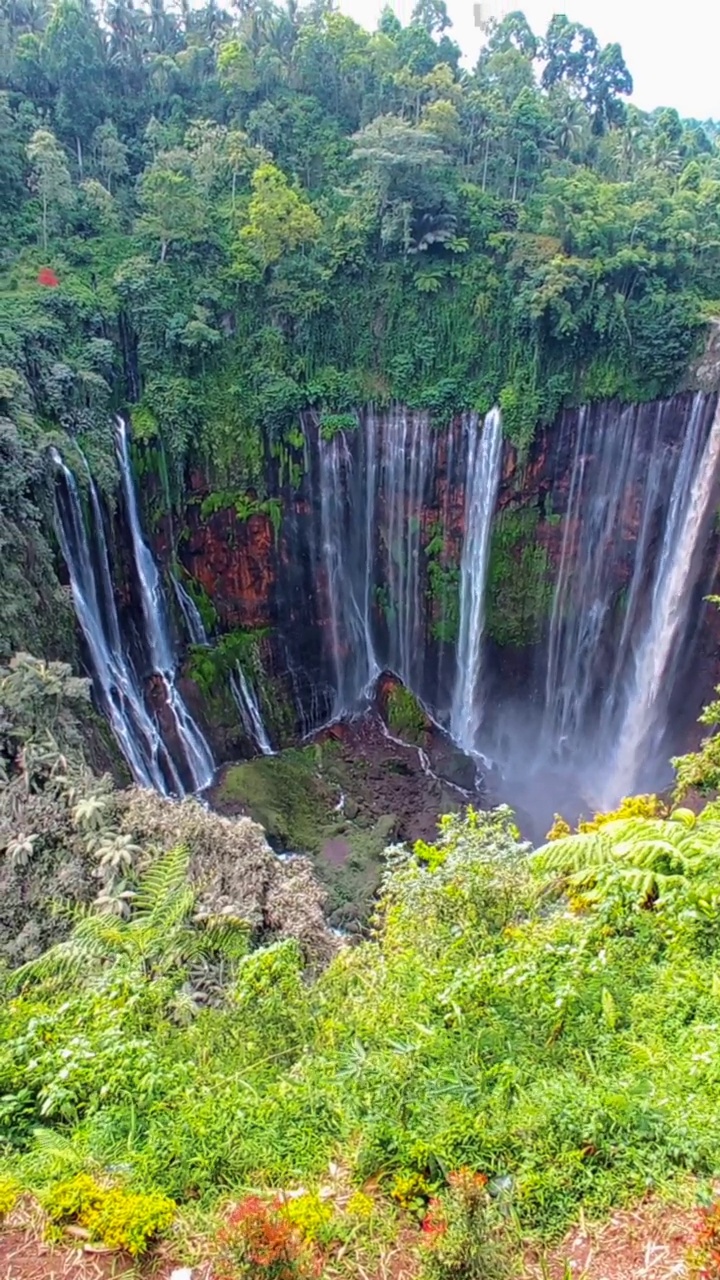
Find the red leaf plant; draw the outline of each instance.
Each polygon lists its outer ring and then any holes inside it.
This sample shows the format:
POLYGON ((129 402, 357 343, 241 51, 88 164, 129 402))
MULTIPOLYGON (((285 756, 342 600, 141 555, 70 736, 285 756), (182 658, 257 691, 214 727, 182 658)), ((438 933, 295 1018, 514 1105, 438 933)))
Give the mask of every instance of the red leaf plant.
POLYGON ((59 279, 53 270, 48 267, 43 267, 39 272, 37 278, 37 282, 41 285, 48 287, 58 287, 60 283, 59 279))

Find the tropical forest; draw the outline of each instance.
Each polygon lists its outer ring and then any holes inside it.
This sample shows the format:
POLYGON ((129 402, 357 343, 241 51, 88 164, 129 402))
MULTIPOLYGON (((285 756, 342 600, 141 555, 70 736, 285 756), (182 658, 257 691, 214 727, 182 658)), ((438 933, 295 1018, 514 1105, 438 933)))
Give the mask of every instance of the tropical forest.
POLYGON ((670 104, 641 110, 621 47, 560 12, 537 32, 522 13, 476 6, 480 56, 465 56, 443 0, 389 6, 362 26, 330 0, 0 0, 0 1277, 26 1280, 720 1280, 720 118, 688 119, 670 104))

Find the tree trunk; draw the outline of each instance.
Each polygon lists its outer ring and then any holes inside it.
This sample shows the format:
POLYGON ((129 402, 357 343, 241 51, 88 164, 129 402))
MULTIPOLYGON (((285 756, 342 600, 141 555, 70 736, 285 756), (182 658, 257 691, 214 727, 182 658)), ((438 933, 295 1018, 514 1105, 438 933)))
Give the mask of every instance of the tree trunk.
POLYGON ((486 139, 486 142, 484 160, 483 168, 482 187, 483 192, 485 192, 486 188, 490 143, 490 136, 488 132, 486 139))
POLYGON ((513 202, 515 202, 517 198, 517 191, 520 163, 520 153, 521 149, 519 144, 518 149, 515 171, 513 183, 512 198, 513 202))
POLYGON ((45 193, 43 193, 43 239, 44 253, 47 254, 47 197, 45 193))
POLYGON ((76 136, 76 144, 78 164, 80 180, 83 181, 83 158, 82 145, 79 136, 76 136))

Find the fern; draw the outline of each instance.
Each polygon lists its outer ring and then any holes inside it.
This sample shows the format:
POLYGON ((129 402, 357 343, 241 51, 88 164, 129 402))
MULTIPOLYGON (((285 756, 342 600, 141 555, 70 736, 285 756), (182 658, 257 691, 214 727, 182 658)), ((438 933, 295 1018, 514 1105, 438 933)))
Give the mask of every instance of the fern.
POLYGON ((536 852, 533 860, 536 871, 560 875, 570 888, 595 890, 595 896, 602 896, 615 887, 622 887, 645 906, 677 890, 690 889, 708 902, 720 896, 720 821, 712 809, 698 816, 686 809, 678 809, 667 818, 630 817, 610 822, 596 830, 569 835, 547 844, 536 852))

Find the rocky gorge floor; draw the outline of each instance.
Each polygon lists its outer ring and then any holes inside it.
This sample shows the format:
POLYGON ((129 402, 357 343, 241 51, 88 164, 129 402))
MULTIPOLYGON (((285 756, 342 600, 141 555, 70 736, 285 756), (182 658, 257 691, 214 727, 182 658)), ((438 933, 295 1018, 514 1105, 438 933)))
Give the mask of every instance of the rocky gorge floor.
POLYGON ((307 854, 313 859, 318 877, 328 890, 328 913, 333 926, 351 931, 361 929, 369 915, 381 880, 386 846, 398 842, 433 841, 439 816, 468 804, 482 805, 483 797, 475 766, 415 703, 409 723, 393 723, 393 697, 401 686, 389 676, 379 679, 374 702, 362 715, 338 721, 319 731, 302 746, 226 767, 210 797, 212 807, 226 815, 249 815, 263 826, 271 845, 281 854, 307 854), (414 741, 406 740, 400 732, 408 733, 414 741))

